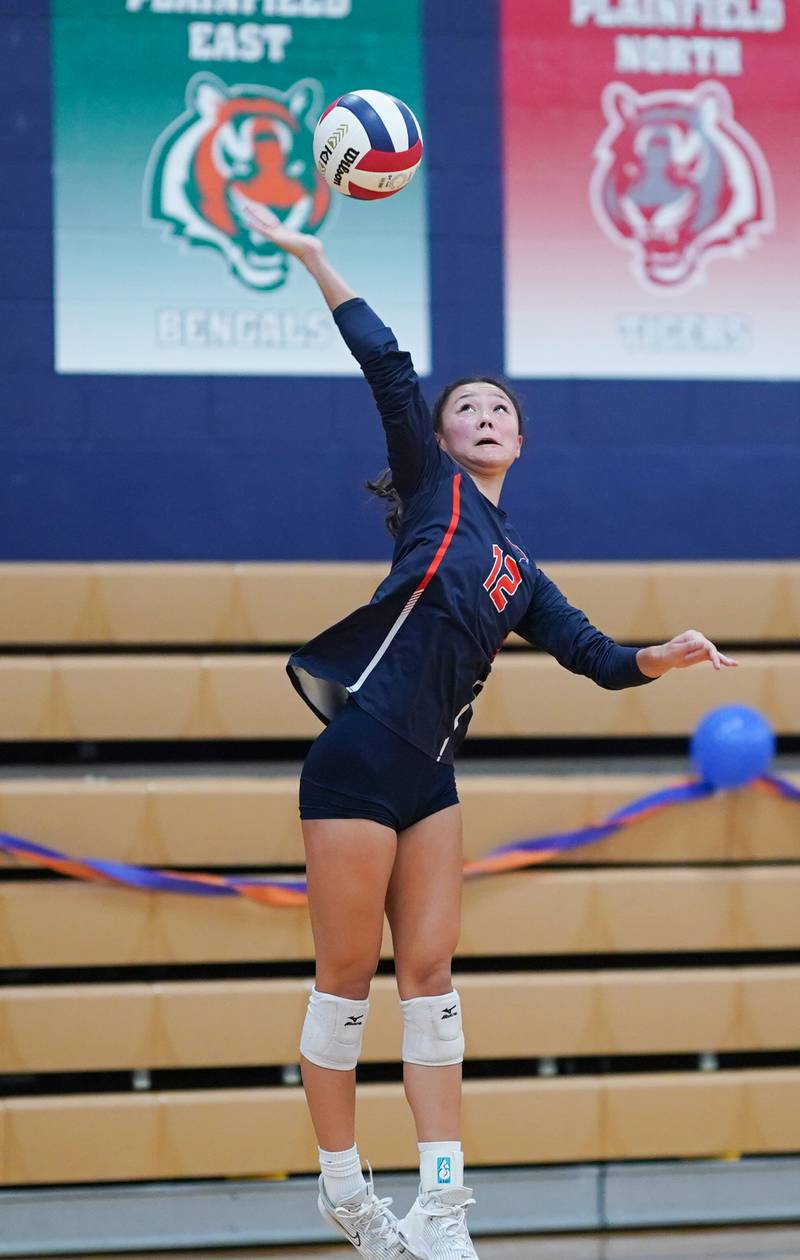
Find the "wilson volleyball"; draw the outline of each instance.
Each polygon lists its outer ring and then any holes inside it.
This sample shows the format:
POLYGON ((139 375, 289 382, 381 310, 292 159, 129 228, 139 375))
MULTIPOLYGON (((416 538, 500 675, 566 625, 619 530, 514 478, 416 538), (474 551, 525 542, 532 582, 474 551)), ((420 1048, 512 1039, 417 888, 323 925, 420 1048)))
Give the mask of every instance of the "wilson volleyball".
POLYGON ((331 188, 347 196, 364 200, 375 200, 390 197, 410 182, 420 163, 423 149, 420 127, 414 114, 406 104, 391 95, 375 90, 359 90, 347 93, 328 105, 317 123, 313 143, 314 160, 319 172, 331 188))

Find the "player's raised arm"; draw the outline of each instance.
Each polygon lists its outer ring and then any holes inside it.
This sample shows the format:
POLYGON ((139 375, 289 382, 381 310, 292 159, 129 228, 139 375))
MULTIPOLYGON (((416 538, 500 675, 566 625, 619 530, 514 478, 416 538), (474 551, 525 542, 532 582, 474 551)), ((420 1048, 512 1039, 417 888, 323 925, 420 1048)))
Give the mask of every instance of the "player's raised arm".
POLYGON ((325 258, 322 242, 315 236, 287 228, 279 218, 268 208, 239 194, 238 198, 241 211, 249 226, 285 252, 298 259, 315 279, 329 307, 333 311, 343 303, 357 296, 325 258))
POLYGON ((289 229, 267 208, 241 197, 240 206, 248 225, 301 262, 316 281, 333 315, 342 337, 359 364, 372 390, 385 430, 393 485, 403 499, 411 496, 440 456, 430 412, 424 400, 410 355, 400 350, 392 331, 350 287, 326 259, 322 243, 317 237, 289 229))

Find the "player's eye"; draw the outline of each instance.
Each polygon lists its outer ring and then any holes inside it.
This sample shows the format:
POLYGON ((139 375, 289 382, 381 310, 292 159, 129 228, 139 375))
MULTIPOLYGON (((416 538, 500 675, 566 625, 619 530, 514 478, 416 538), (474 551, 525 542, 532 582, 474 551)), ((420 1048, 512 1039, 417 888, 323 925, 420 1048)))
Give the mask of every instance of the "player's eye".
POLYGON ((508 414, 509 409, 507 405, 503 403, 495 405, 495 410, 500 410, 504 411, 508 414))
POLYGON ((472 407, 471 403, 466 402, 459 405, 458 412, 460 413, 472 407))

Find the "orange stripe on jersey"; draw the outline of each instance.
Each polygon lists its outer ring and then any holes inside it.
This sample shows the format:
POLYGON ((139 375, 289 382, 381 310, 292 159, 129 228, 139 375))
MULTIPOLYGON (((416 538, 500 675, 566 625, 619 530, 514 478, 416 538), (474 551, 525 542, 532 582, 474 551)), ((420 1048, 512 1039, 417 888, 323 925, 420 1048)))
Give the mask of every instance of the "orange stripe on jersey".
POLYGON ((460 515, 460 495, 461 473, 453 476, 453 504, 450 522, 440 545, 422 581, 409 598, 401 613, 377 651, 360 676, 355 682, 347 687, 348 692, 353 693, 359 689, 383 656, 417 603, 425 589, 435 574, 449 546, 458 523, 460 515))
POLYGON ((454 475, 453 482, 453 508, 450 523, 438 550, 429 568, 415 594, 423 591, 435 574, 449 546, 458 523, 460 512, 460 493, 461 473, 454 475))

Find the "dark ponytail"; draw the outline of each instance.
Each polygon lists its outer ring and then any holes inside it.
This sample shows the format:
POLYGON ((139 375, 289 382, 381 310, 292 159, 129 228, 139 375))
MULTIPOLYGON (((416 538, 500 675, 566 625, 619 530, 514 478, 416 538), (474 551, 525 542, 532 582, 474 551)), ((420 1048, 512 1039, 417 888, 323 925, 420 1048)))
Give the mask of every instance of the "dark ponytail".
MULTIPOLYGON (((521 402, 519 398, 502 379, 487 375, 463 377, 446 384, 437 396, 432 407, 433 432, 438 433, 441 427, 443 409, 449 397, 455 390, 468 384, 485 383, 495 386, 506 394, 516 411, 520 434, 525 434, 525 420, 521 402)), ((389 508, 385 517, 385 525, 392 537, 396 537, 401 527, 403 510, 402 501, 393 484, 391 470, 387 467, 373 480, 369 480, 364 483, 365 488, 378 497, 387 500, 389 508)))
POLYGON ((392 537, 396 537, 401 527, 403 507, 401 499, 393 484, 391 469, 387 467, 381 471, 374 480, 367 480, 364 484, 365 488, 378 497, 387 500, 388 510, 384 519, 385 525, 392 537))

